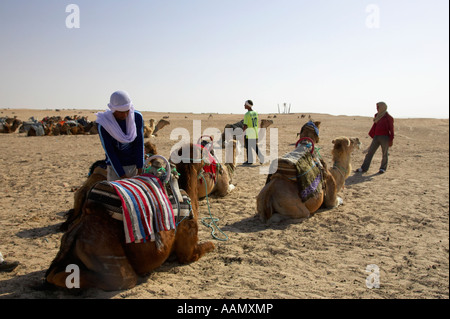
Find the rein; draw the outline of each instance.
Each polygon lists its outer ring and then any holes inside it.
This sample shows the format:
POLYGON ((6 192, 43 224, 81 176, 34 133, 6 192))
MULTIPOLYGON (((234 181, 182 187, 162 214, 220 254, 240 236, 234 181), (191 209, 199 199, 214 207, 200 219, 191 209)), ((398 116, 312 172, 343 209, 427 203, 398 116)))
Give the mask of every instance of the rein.
POLYGON ((346 174, 348 173, 348 171, 342 167, 336 164, 336 161, 333 165, 333 168, 336 168, 342 176, 344 179, 345 177, 345 175, 346 174), (343 171, 345 172, 345 174, 344 174, 343 171))
POLYGON ((222 241, 226 241, 228 240, 228 236, 217 226, 216 222, 220 221, 219 220, 218 218, 213 218, 211 213, 209 200, 207 188, 207 184, 205 178, 202 173, 199 173, 198 178, 202 178, 204 182, 205 186, 205 192, 207 201, 208 209, 210 217, 203 217, 202 219, 202 223, 206 226, 212 229, 211 233, 212 237, 218 240, 222 241), (215 228, 221 233, 226 237, 224 238, 220 238, 215 235, 215 228), (210 222, 206 224, 205 220, 210 220, 210 222))

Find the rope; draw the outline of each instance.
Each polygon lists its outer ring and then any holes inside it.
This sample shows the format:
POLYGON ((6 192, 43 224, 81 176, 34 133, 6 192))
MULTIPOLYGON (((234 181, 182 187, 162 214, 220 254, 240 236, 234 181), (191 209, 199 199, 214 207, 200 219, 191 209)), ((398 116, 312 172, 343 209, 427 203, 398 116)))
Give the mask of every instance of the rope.
POLYGON ((211 234, 214 239, 222 241, 226 241, 228 240, 228 236, 217 226, 216 222, 220 221, 219 220, 218 218, 213 218, 211 213, 210 206, 207 189, 207 184, 205 179, 203 175, 201 174, 198 176, 204 179, 203 180, 205 184, 205 190, 208 208, 209 213, 210 217, 206 217, 202 218, 202 223, 206 226, 212 229, 211 234), (220 238, 215 235, 215 227, 221 233, 226 237, 224 238, 220 238), (204 221, 208 219, 212 220, 208 224, 204 221))

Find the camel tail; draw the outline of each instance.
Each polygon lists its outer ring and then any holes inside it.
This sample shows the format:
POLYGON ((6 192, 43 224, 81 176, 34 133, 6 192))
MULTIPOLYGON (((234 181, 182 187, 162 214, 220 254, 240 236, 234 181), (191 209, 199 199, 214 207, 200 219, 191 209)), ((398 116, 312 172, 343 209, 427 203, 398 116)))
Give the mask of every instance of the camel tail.
POLYGON ((260 192, 257 197, 257 211, 262 221, 266 221, 272 217, 273 213, 272 192, 271 193, 272 182, 268 182, 263 188, 260 192))

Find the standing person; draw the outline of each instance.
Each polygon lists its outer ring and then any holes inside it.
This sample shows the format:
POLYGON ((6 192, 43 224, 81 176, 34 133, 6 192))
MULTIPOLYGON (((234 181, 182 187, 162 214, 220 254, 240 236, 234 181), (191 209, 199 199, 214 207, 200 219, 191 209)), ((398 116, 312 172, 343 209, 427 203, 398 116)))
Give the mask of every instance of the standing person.
POLYGON ((16 268, 20 263, 16 261, 9 262, 9 261, 4 260, 4 258, 0 251, 0 271, 5 272, 10 272, 16 268))
POLYGON ((135 110, 132 102, 127 92, 121 91, 116 91, 110 96, 109 110, 96 114, 99 134, 103 148, 106 154, 107 172, 107 180, 112 181, 123 178, 136 176, 142 174, 144 163, 144 137, 143 132, 144 124, 142 114, 135 110))
POLYGON ((243 163, 245 165, 254 164, 253 157, 253 151, 254 149, 262 165, 264 163, 264 159, 262 154, 260 154, 258 147, 258 113, 252 110, 253 103, 251 100, 247 100, 244 105, 244 106, 247 111, 244 117, 244 125, 243 130, 245 134, 245 144, 244 146, 246 150, 247 156, 247 161, 243 163))
POLYGON ((393 146, 394 132, 394 121, 393 117, 389 115, 387 111, 387 107, 386 103, 382 102, 378 102, 376 105, 378 111, 375 115, 373 121, 373 126, 369 132, 369 136, 373 138, 372 142, 365 157, 364 161, 361 167, 356 170, 356 172, 367 172, 370 166, 373 157, 380 145, 382 149, 382 160, 379 171, 379 174, 382 174, 386 172, 388 163, 388 153, 389 147, 393 146))

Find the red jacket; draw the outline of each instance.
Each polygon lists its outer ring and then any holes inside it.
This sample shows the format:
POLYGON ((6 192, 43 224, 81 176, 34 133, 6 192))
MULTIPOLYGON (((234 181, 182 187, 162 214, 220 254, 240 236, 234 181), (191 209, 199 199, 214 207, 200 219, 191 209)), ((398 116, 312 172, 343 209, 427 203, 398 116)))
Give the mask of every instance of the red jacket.
POLYGON ((386 115, 380 119, 377 123, 374 123, 370 131, 369 132, 369 136, 373 138, 374 136, 378 135, 382 135, 389 136, 391 142, 394 138, 394 119, 387 112, 386 115))

